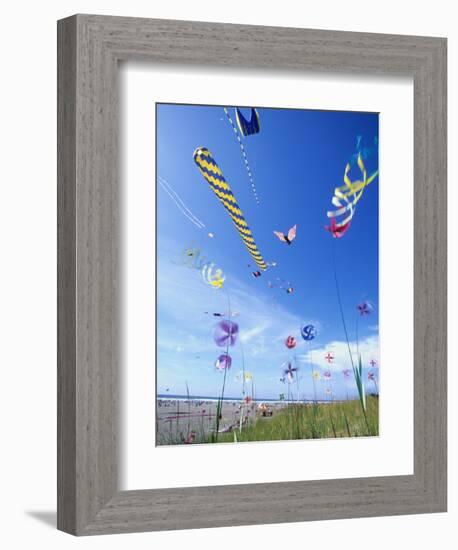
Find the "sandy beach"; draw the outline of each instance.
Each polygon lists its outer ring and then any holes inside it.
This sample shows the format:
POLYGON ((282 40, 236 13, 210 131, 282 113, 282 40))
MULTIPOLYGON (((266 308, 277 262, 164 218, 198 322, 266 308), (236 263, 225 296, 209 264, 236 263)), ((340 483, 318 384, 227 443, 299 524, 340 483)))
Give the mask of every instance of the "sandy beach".
MULTIPOLYGON (((157 401, 157 416, 156 420, 157 428, 157 445, 171 445, 204 442, 215 429, 217 402, 213 400, 192 399, 188 400, 178 399, 159 399, 157 401)), ((241 417, 244 426, 254 422, 259 417, 263 416, 263 411, 267 414, 266 418, 271 418, 286 405, 278 402, 266 402, 264 409, 260 402, 253 402, 242 405, 242 401, 224 401, 218 428, 220 433, 228 433, 240 426, 241 417)))

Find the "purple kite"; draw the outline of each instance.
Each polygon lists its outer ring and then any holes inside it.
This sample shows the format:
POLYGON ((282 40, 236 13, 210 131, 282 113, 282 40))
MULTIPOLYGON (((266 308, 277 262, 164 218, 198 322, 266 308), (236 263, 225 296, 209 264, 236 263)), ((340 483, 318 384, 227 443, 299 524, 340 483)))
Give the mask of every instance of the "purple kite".
POLYGON ((216 325, 213 337, 216 344, 220 347, 225 347, 234 345, 236 341, 239 329, 238 325, 234 322, 229 320, 223 320, 216 325))
POLYGON ((358 313, 362 316, 371 314, 374 308, 374 307, 371 302, 367 301, 364 301, 357 305, 358 313))
POLYGON ((228 371, 231 367, 232 363, 232 358, 227 354, 223 354, 218 357, 218 358, 215 363, 215 368, 218 370, 223 371, 227 369, 228 371))

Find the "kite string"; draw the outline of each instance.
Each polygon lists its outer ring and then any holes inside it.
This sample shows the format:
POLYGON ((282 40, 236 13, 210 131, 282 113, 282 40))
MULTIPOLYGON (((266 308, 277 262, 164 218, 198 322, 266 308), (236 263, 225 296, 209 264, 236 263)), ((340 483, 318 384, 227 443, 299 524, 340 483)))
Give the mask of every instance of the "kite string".
POLYGON ((241 139, 239 131, 233 121, 226 107, 223 108, 229 123, 233 130, 238 143, 240 147, 243 159, 248 176, 256 202, 259 206, 260 203, 252 175, 252 172, 249 164, 248 159, 245 148, 241 139))
POLYGON ((313 387, 313 395, 314 399, 312 405, 313 411, 312 434, 313 440, 316 436, 317 406, 317 395, 316 384, 314 375, 315 371, 313 364, 312 348, 312 344, 310 340, 308 342, 310 368, 313 387))
POLYGON ((181 212, 197 227, 201 229, 205 228, 205 224, 195 216, 185 204, 179 196, 165 179, 158 175, 157 181, 173 201, 181 212))
POLYGON ((337 275, 337 271, 335 257, 335 247, 334 242, 331 246, 332 254, 332 261, 334 277, 335 284, 340 314, 345 336, 349 354, 352 367, 355 372, 355 368, 352 355, 351 348, 349 341, 347 329, 341 299, 340 288, 337 275))
POLYGON ((313 362, 312 351, 311 341, 308 342, 309 348, 309 355, 311 374, 313 385, 314 397, 314 401, 316 405, 317 400, 316 383, 315 383, 313 362))
POLYGON ((356 343, 357 353, 357 357, 359 357, 359 315, 357 311, 356 314, 356 343))
MULTIPOLYGON (((355 380, 357 379, 357 371, 354 364, 353 357, 349 340, 341 298, 339 282, 338 283, 337 270, 335 256, 335 246, 334 241, 331 245, 332 257, 332 261, 336 291, 339 307, 341 319, 344 331, 349 354, 355 380)), ((365 420, 366 426, 370 433, 370 429, 366 413, 363 405, 362 407, 363 415, 365 420)))
POLYGON ((245 398, 246 391, 245 372, 245 364, 244 351, 242 342, 241 338, 239 338, 239 342, 241 350, 242 362, 242 404, 240 418, 240 423, 239 430, 241 434, 242 432, 244 418, 245 398))
POLYGON ((220 416, 222 417, 223 408, 224 402, 224 396, 225 388, 228 366, 228 355, 230 342, 232 333, 231 330, 231 319, 232 315, 231 310, 231 306, 229 293, 227 290, 228 312, 229 330, 230 332, 226 347, 226 355, 223 382, 220 400, 220 404, 217 408, 216 429, 216 443, 218 439, 220 420, 220 416))

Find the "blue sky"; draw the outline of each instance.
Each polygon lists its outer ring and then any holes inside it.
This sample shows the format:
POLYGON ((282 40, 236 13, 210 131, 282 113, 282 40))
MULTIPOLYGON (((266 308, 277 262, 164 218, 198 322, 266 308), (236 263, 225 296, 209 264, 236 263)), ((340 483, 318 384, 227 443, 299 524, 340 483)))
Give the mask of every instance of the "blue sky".
MULTIPOLYGON (((368 299, 376 306, 372 315, 359 319, 359 337, 363 363, 367 368, 371 359, 378 359, 378 178, 366 189, 358 205, 350 229, 342 239, 334 239, 324 229, 335 186, 342 185, 345 166, 355 152, 357 136, 363 136, 362 146, 371 146, 378 135, 378 114, 372 113, 317 111, 259 108, 261 132, 243 139, 260 202, 256 204, 237 140, 222 107, 158 104, 157 109, 157 175, 164 179, 205 227, 199 228, 183 215, 162 187, 157 184, 157 389, 161 394, 168 388, 173 394, 186 394, 186 380, 191 394, 217 396, 221 391, 222 374, 214 369, 215 360, 222 351, 213 341, 213 329, 218 319, 204 312, 227 312, 228 294, 240 328, 240 343, 229 350, 234 362, 227 376, 226 395, 237 397, 242 389, 235 376, 242 367, 242 346, 246 369, 254 374, 257 398, 276 398, 288 389, 280 382, 282 362, 294 359, 300 368, 299 390, 302 397, 311 398, 310 359, 318 371, 330 366, 334 396, 356 395, 354 384, 344 385, 341 369, 350 367, 336 295, 331 253, 334 247, 345 315, 351 341, 355 340, 356 304, 368 299), (207 147, 220 167, 236 198, 265 260, 278 262, 258 278, 252 276, 255 267, 231 220, 194 164, 193 153, 198 146, 207 147), (217 290, 206 284, 198 270, 187 267, 181 261, 183 249, 198 248, 203 256, 222 269, 226 276, 223 289, 217 290), (312 359, 307 344, 300 338, 300 326, 308 321, 316 325, 319 334, 312 344, 312 359), (298 225, 297 238, 290 247, 279 241, 273 234, 274 229, 285 232, 294 224, 298 225), (269 288, 268 283, 278 277, 291 282, 295 293, 269 288), (296 336, 298 346, 289 351, 283 343, 288 335, 296 336), (335 354, 334 364, 329 366, 323 358, 328 350, 335 354)), ((379 167, 376 154, 365 160, 369 174, 379 167)), ((325 382, 319 381, 319 396, 324 397, 325 382)), ((354 180, 361 178, 357 168, 351 171, 354 180)), ((228 110, 234 119, 233 107, 228 110)))

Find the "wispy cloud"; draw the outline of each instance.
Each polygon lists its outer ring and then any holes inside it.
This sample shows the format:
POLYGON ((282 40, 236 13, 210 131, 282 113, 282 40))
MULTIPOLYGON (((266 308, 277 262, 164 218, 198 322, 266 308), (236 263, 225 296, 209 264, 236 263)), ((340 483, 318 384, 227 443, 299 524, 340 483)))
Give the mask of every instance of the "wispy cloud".
MULTIPOLYGON (((240 326, 240 342, 242 346, 247 368, 256 373, 259 380, 264 379, 267 387, 268 378, 279 378, 280 366, 284 361, 287 353, 284 343, 289 334, 295 334, 301 347, 300 326, 304 321, 277 304, 273 307, 268 288, 264 293, 228 273, 225 285, 222 290, 216 290, 205 284, 198 270, 192 269, 180 264, 177 258, 167 255, 166 250, 178 250, 175 244, 168 243, 162 246, 161 260, 158 266, 157 278, 158 290, 158 352, 160 356, 158 363, 159 379, 168 376, 172 370, 185 361, 189 363, 197 358, 203 360, 209 367, 219 350, 215 345, 212 335, 214 326, 219 320, 213 313, 226 313, 228 309, 239 314, 234 319, 240 326), (230 295, 226 292, 230 287, 230 295)), ((241 351, 233 349, 234 355, 238 355, 241 351)))
MULTIPOLYGON (((282 391, 280 381, 281 365, 293 354, 300 363, 312 363, 317 367, 336 370, 350 367, 349 355, 346 342, 331 341, 308 353, 308 347, 300 335, 300 326, 305 323, 311 323, 320 328, 321 324, 317 319, 303 319, 287 310, 280 304, 273 305, 268 289, 264 292, 254 285, 242 281, 228 273, 225 285, 220 291, 205 284, 199 271, 185 266, 163 251, 157 273, 158 295, 158 385, 169 385, 169 381, 188 380, 196 392, 207 391, 217 391, 220 377, 213 375, 213 364, 220 351, 213 340, 213 330, 219 319, 212 313, 226 313, 228 309, 239 314, 234 319, 240 326, 240 344, 230 351, 233 358, 233 372, 240 370, 243 357, 245 361, 245 368, 253 372, 259 393, 265 395, 276 395, 282 391), (285 341, 289 334, 297 338, 297 347, 291 351, 286 349, 285 341), (330 366, 323 357, 331 350, 336 358, 330 366)), ((378 359, 378 338, 375 334, 360 342, 359 348, 364 360, 368 363, 371 358, 378 359)), ((239 391, 232 372, 228 379, 228 394, 239 391)), ((164 250, 178 250, 177 245, 168 243, 164 250)), ((356 342, 351 342, 352 353, 356 353, 356 342)))

